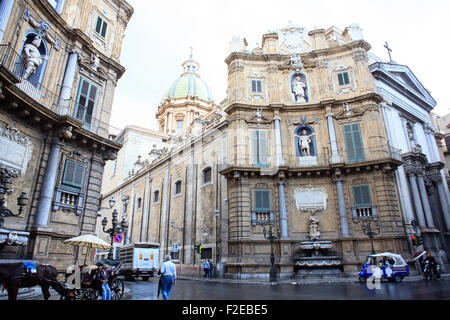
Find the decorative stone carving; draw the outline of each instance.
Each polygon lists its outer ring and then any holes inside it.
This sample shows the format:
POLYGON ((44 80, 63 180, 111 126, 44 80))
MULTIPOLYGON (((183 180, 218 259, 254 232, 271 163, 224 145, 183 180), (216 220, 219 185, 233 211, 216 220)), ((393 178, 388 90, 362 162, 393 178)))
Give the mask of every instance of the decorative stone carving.
POLYGON ((28 167, 28 163, 31 158, 33 146, 28 137, 20 135, 20 131, 13 125, 7 125, 5 129, 0 125, 0 168, 11 176, 16 177, 24 176, 28 167))
POLYGON ((325 210, 327 206, 327 193, 325 188, 321 187, 314 187, 310 185, 310 186, 299 188, 294 189, 294 200, 298 211, 303 211, 310 212, 311 210, 315 210, 319 211, 321 210, 325 210))
POLYGON ((302 59, 300 55, 295 55, 291 57, 290 62, 291 67, 295 69, 297 71, 301 70, 303 67, 302 59))
POLYGON ((319 240, 320 238, 319 222, 320 220, 316 214, 315 210, 310 210, 309 213, 310 213, 309 222, 309 232, 310 240, 319 240))
POLYGON ((296 25, 292 25, 290 21, 288 26, 279 30, 278 34, 280 46, 281 50, 285 53, 297 54, 308 51, 310 46, 308 33, 306 29, 296 25))
POLYGON ((304 81, 302 80, 300 76, 296 76, 293 82, 292 83, 292 91, 294 95, 296 104, 297 103, 306 102, 306 97, 305 93, 306 85, 304 81))
POLYGON ((299 136, 299 147, 302 154, 302 156, 311 156, 310 147, 311 142, 312 142, 306 130, 303 130, 302 135, 299 136))
POLYGON ((41 55, 38 48, 40 47, 41 43, 41 37, 39 36, 35 36, 33 41, 31 43, 25 44, 23 51, 24 57, 24 59, 26 63, 25 71, 23 77, 24 79, 28 79, 28 78, 31 74, 35 73, 37 69, 42 62, 41 55))
POLYGON ((91 55, 90 62, 90 66, 93 70, 98 71, 98 68, 100 64, 100 59, 98 54, 94 53, 91 55))

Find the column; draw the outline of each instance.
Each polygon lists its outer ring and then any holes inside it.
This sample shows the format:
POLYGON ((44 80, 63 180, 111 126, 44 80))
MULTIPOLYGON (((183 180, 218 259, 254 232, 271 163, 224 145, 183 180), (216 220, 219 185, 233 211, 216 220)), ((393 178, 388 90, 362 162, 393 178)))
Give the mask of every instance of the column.
POLYGON ((346 206, 345 199, 345 195, 343 187, 342 179, 337 178, 339 179, 336 179, 336 185, 337 189, 338 201, 340 220, 342 237, 350 237, 346 206))
POLYGON ((281 131, 280 122, 280 118, 274 118, 275 130, 275 140, 276 158, 276 162, 277 166, 281 166, 285 164, 284 161, 282 151, 281 131))
POLYGON ((433 221, 431 209, 428 198, 424 181, 423 176, 419 175, 418 175, 417 179, 419 188, 419 192, 421 197, 427 225, 430 228, 435 228, 434 223, 433 221))
POLYGON ((63 79, 62 88, 60 94, 60 96, 56 113, 61 115, 65 115, 69 113, 69 100, 71 99, 73 86, 78 59, 78 53, 74 51, 68 55, 69 56, 64 77, 63 79))
POLYGON ((331 147, 331 162, 334 163, 340 163, 341 159, 339 155, 338 147, 337 146, 337 142, 335 130, 333 117, 334 117, 332 113, 329 113, 326 115, 328 124, 329 136, 331 147))
POLYGON ((4 34, 5 34, 8 22, 9 21, 14 2, 14 0, 1 0, 0 3, 0 44, 3 40, 4 34))
POLYGON ((142 238, 144 242, 148 242, 148 233, 149 217, 151 206, 151 184, 152 180, 150 176, 150 172, 149 172, 147 177, 146 184, 145 195, 144 199, 145 201, 143 205, 144 206, 143 225, 143 236, 142 238))
POLYGON ((433 181, 437 184, 436 185, 438 191, 439 199, 441 206, 443 214, 443 216, 446 226, 447 231, 450 231, 450 217, 449 206, 445 190, 443 183, 442 177, 439 178, 441 179, 436 179, 433 181))
POLYGON ((279 205, 280 211, 280 223, 281 233, 280 238, 283 239, 287 239, 288 237, 287 215, 286 206, 284 185, 285 185, 284 181, 279 181, 278 184, 279 205))
POLYGON ((55 188, 56 182, 56 178, 59 161, 59 157, 61 142, 56 139, 52 142, 51 149, 48 158, 47 165, 45 169, 44 179, 42 184, 35 224, 36 227, 46 227, 48 224, 48 220, 51 209, 52 200, 55 188))
POLYGON ((416 177, 414 173, 409 173, 408 176, 412 192, 412 196, 416 213, 419 224, 422 227, 426 227, 426 223, 424 218, 424 214, 422 205, 418 188, 417 181, 416 177))

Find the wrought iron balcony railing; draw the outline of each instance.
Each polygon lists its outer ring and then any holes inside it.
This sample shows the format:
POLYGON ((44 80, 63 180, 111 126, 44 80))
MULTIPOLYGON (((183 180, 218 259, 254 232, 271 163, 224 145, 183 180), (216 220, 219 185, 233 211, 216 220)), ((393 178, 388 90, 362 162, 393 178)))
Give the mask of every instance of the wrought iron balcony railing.
POLYGON ((8 44, 0 44, 0 66, 16 77, 18 82, 14 85, 38 103, 55 113, 62 116, 69 115, 83 123, 83 128, 108 140, 110 133, 118 134, 121 130, 110 125, 92 116, 94 109, 85 107, 73 99, 63 100, 58 95, 44 87, 38 80, 32 79, 28 80, 23 78, 26 64, 20 55, 8 44))

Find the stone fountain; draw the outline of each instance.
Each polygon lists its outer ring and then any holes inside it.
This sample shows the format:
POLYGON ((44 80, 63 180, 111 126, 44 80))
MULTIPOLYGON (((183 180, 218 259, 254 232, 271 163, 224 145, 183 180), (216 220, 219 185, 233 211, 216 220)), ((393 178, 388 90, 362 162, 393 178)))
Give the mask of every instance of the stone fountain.
POLYGON ((320 220, 318 216, 326 207, 326 191, 322 188, 312 188, 311 186, 302 190, 295 190, 295 196, 297 204, 297 209, 304 214, 309 214, 309 231, 308 240, 300 242, 300 252, 293 257, 295 276, 331 275, 342 274, 342 256, 336 255, 332 253, 332 241, 320 240, 321 236, 319 224, 320 220))

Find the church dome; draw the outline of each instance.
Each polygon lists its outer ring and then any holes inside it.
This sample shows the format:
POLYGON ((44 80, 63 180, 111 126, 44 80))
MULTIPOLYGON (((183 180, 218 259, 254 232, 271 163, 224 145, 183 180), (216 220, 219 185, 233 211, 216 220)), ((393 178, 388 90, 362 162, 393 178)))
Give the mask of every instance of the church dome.
POLYGON ((163 101, 167 99, 172 99, 194 97, 207 102, 212 102, 213 100, 210 90, 208 86, 200 77, 198 73, 199 65, 196 61, 192 60, 192 55, 189 60, 188 60, 183 63, 184 73, 168 88, 163 97, 163 101))

